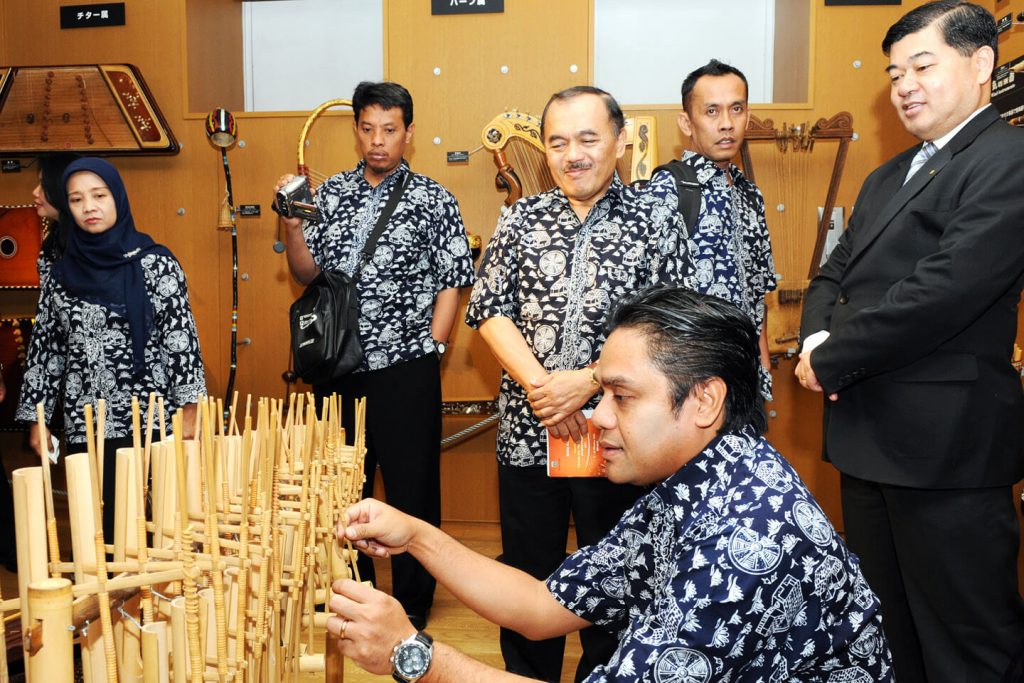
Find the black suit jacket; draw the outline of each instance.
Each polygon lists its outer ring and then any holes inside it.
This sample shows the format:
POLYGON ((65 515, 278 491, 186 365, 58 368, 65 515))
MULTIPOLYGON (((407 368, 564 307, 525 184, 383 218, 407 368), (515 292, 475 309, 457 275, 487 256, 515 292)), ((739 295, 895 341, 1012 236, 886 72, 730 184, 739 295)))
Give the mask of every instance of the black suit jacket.
POLYGON ((838 402, 825 401, 824 454, 841 472, 872 481, 923 488, 964 488, 1012 484, 1024 475, 1024 400, 1020 377, 1010 363, 1024 273, 1024 132, 1002 122, 993 106, 984 109, 903 186, 910 163, 920 146, 908 149, 873 172, 864 183, 847 231, 808 290, 801 323, 801 338, 820 330, 829 330, 830 338, 811 353, 811 364, 826 393, 839 393, 838 402))

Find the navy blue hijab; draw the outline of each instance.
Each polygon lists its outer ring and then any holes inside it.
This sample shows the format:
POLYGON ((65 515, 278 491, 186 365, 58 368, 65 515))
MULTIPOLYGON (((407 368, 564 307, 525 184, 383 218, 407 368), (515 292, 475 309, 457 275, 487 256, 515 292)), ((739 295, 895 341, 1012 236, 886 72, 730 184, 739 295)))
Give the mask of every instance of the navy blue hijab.
POLYGON ((154 242, 150 236, 136 230, 124 184, 116 168, 107 161, 97 158, 81 158, 70 163, 63 174, 64 194, 59 198, 62 222, 66 219, 69 225, 67 250, 53 266, 53 275, 73 295, 85 301, 99 305, 127 319, 130 329, 134 376, 141 375, 145 367, 145 345, 154 322, 154 308, 146 289, 141 260, 147 253, 172 255, 167 248, 154 242), (80 171, 89 171, 100 177, 110 190, 116 209, 116 221, 112 227, 99 234, 88 233, 75 223, 70 211, 66 189, 71 176, 80 171))

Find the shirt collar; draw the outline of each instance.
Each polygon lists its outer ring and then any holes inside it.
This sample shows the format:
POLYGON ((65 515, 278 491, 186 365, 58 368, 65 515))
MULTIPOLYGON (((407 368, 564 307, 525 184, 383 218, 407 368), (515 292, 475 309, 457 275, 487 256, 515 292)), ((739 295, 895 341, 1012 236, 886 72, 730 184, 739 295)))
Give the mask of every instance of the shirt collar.
POLYGON ((720 470, 752 450, 761 439, 753 427, 748 426, 739 430, 718 435, 700 452, 672 475, 656 486, 653 492, 667 502, 673 504, 679 504, 681 496, 689 506, 694 506, 713 488, 725 479, 720 470), (680 492, 687 489, 685 494, 680 492))
MULTIPOLYGON (((720 177, 723 182, 728 182, 725 175, 725 170, 712 160, 703 155, 691 150, 685 150, 683 155, 682 160, 688 163, 697 171, 698 179, 702 184, 706 183, 709 178, 716 177, 720 177)), ((728 168, 734 184, 742 183, 745 184, 748 182, 745 176, 740 169, 734 164, 730 162, 728 168)))
MULTIPOLYGON (((615 204, 621 204, 623 200, 623 194, 627 186, 621 180, 616 172, 609 187, 606 192, 595 204, 596 205, 607 200, 615 204)), ((567 204, 570 202, 560 187, 556 186, 552 191, 560 200, 567 204)))
POLYGON ((958 133, 974 118, 985 109, 992 105, 988 103, 979 108, 953 129, 943 136, 935 140, 931 141, 937 150, 941 150, 958 133))
MULTIPOLYGON (((403 157, 399 165, 394 169, 381 181, 380 185, 394 182, 394 179, 402 177, 403 173, 412 172, 407 160, 403 157)), ((359 181, 368 185, 370 183, 365 179, 364 170, 366 166, 366 159, 361 159, 357 164, 353 171, 357 176, 359 181)))

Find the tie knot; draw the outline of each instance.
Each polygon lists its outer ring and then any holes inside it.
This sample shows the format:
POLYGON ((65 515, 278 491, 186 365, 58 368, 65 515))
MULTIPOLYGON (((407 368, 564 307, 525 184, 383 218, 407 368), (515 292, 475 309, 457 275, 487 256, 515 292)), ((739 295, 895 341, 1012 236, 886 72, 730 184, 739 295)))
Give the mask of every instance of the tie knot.
POLYGON ((937 151, 937 147, 931 142, 925 142, 922 147, 918 154, 921 157, 922 161, 926 161, 932 157, 937 151))

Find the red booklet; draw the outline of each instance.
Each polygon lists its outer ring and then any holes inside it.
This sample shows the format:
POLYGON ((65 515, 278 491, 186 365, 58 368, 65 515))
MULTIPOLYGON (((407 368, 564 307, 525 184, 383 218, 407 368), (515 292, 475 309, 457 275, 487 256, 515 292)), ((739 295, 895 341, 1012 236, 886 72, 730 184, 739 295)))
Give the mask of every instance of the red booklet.
POLYGON ((605 463, 599 442, 600 429, 592 424, 592 410, 585 410, 584 414, 587 418, 588 430, 581 440, 576 442, 555 437, 548 430, 548 450, 547 473, 549 477, 605 477, 605 463))

